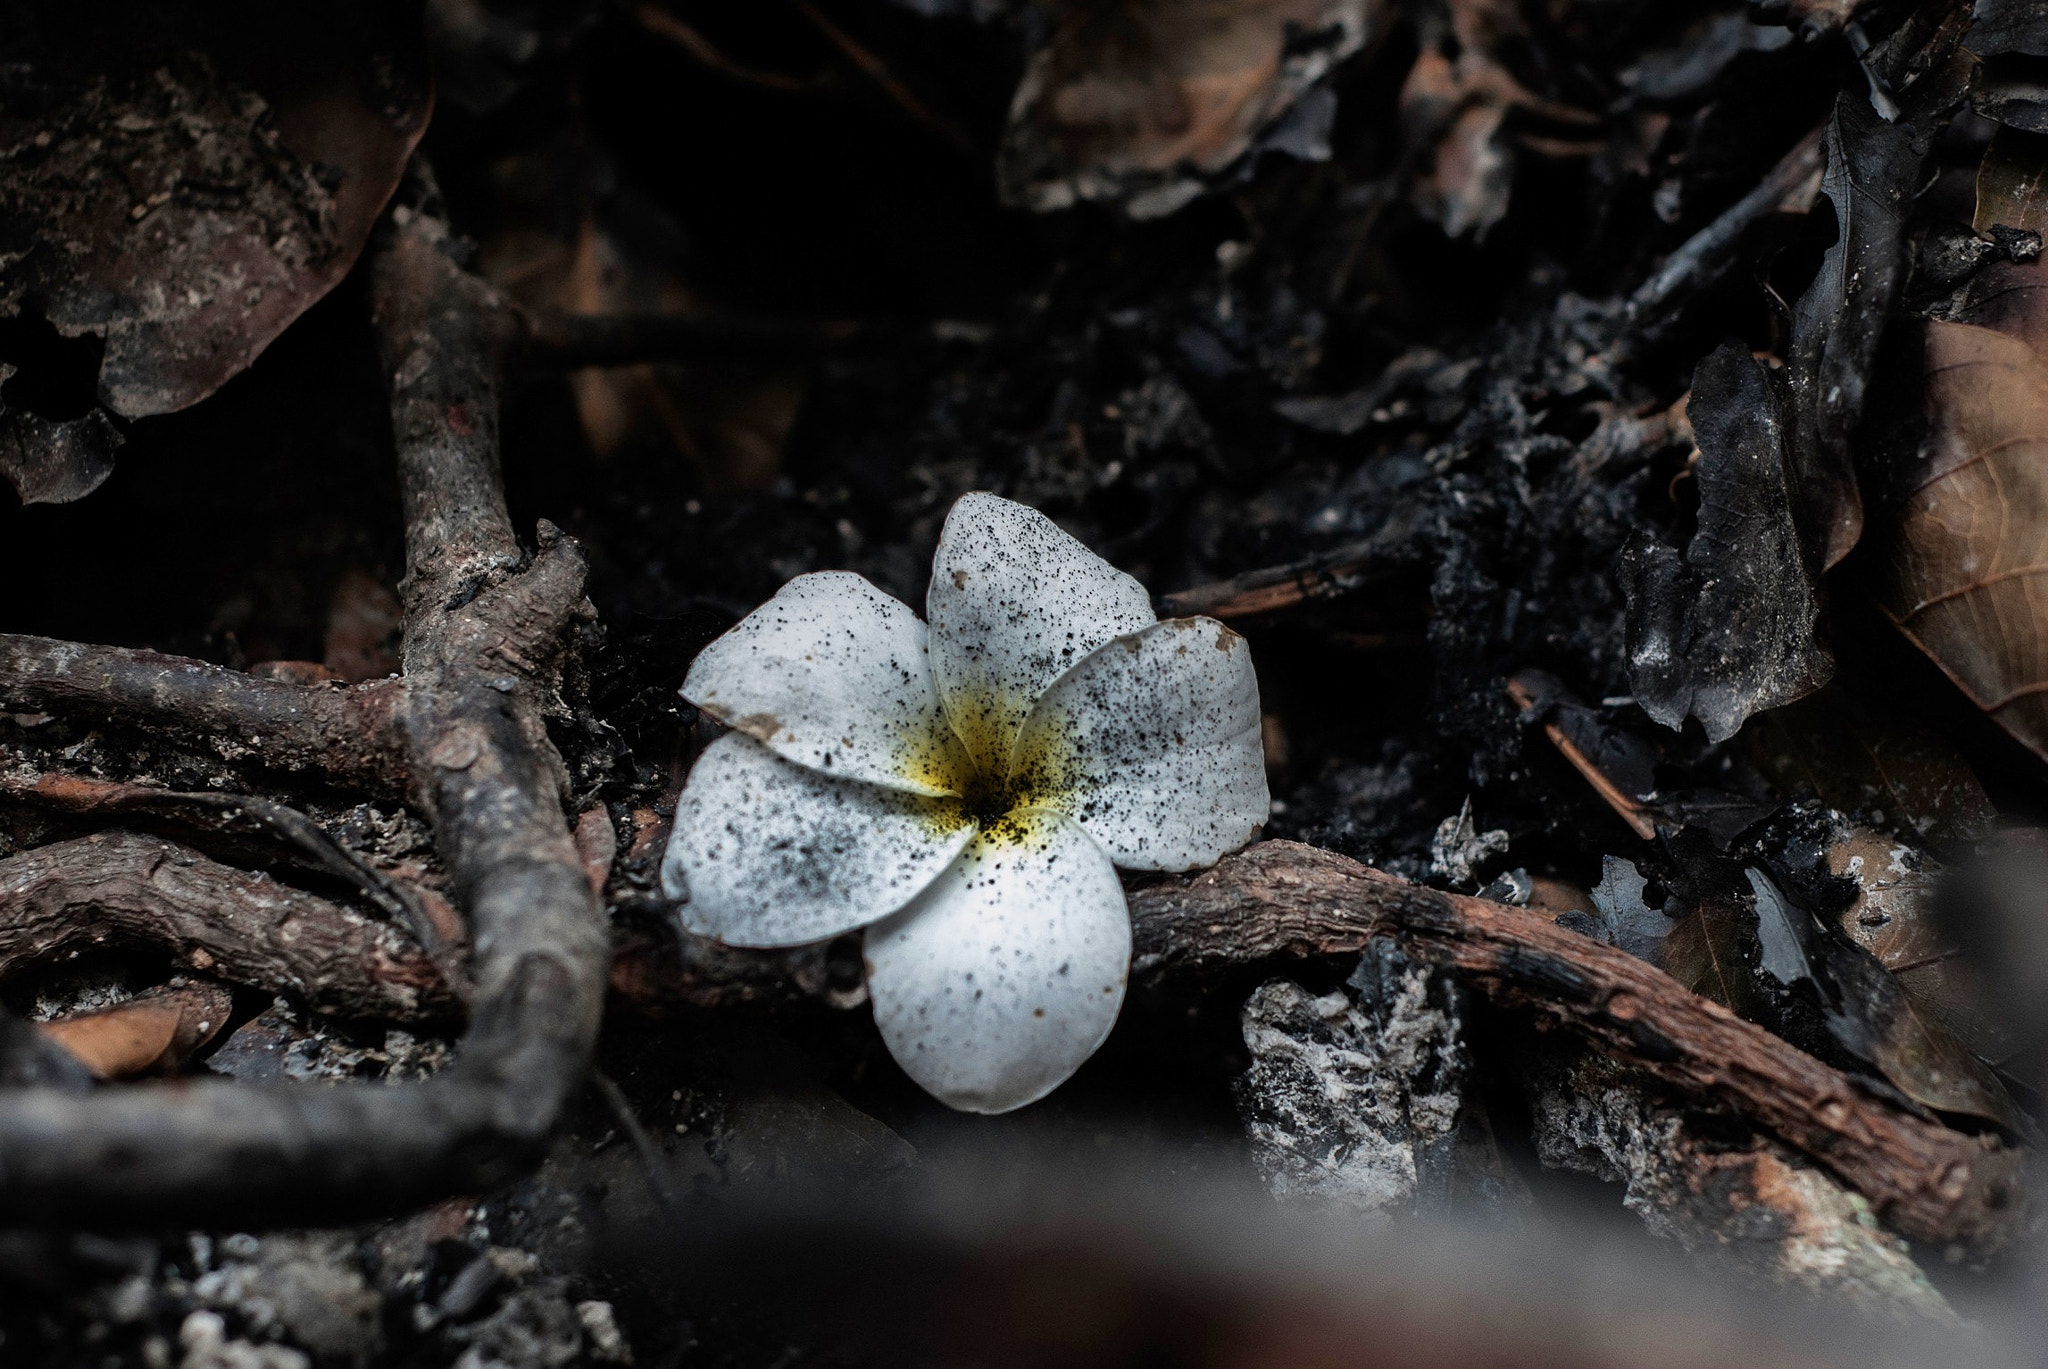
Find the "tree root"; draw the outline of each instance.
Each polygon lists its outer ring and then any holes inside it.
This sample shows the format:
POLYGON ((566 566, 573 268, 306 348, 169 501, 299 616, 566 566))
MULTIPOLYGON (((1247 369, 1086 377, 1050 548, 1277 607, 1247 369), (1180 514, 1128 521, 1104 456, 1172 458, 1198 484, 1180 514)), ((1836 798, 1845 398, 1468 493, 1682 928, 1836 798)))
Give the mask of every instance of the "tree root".
POLYGON ((257 1224, 362 1217, 485 1186, 537 1158, 566 1101, 582 1084, 598 1028, 608 955, 603 920, 566 826, 561 762, 544 730, 563 641, 574 620, 591 612, 582 599, 583 559, 570 541, 543 525, 537 556, 524 558, 506 511, 497 468, 497 372, 514 317, 501 298, 450 260, 439 223, 400 211, 369 272, 382 358, 390 382, 408 560, 403 678, 348 689, 282 683, 152 653, 0 637, 0 697, 10 707, 137 722, 234 757, 372 792, 402 794, 430 818, 455 896, 470 921, 475 993, 457 1062, 425 1084, 258 1088, 207 1081, 72 1094, 41 1087, 0 1092, 0 1221, 128 1224, 182 1220, 257 1224))
POLYGON ((303 686, 152 651, 82 644, 0 633, 0 697, 10 710, 140 724, 199 751, 295 775, 308 775, 347 787, 389 796, 402 794, 407 770, 389 724, 404 691, 395 681, 380 681, 352 688, 338 685, 303 686))

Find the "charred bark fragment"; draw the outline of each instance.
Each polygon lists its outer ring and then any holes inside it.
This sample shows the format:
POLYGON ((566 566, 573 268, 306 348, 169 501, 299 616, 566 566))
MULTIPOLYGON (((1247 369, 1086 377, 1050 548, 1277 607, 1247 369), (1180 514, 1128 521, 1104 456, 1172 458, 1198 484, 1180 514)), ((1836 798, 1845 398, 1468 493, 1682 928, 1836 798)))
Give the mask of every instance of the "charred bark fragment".
POLYGON ((371 271, 371 288, 392 403, 408 548, 405 678, 352 691, 291 686, 155 655, 18 638, 0 639, 0 694, 13 706, 118 716, 240 746, 267 762, 373 788, 402 787, 428 815, 472 934, 476 992, 458 1062, 427 1083, 402 1087, 254 1088, 205 1082, 74 1095, 43 1089, 9 1090, 0 1104, 0 1213, 6 1220, 128 1223, 186 1219, 251 1225, 398 1210, 453 1191, 474 1191, 536 1158, 569 1095, 581 1086, 600 1017, 607 949, 600 913, 570 838, 562 804, 561 763, 543 729, 563 634, 584 607, 582 558, 572 543, 544 525, 539 554, 526 564, 506 513, 496 461, 496 368, 510 310, 448 257, 438 223, 401 212, 371 271))
POLYGON ((1651 1081, 1598 1056, 1586 1056, 1573 1063, 1542 1061, 1526 1073, 1538 1154, 1546 1164, 1626 1185, 1625 1203, 1655 1232, 1678 1243, 1706 1265, 1763 1288, 1795 1287, 1818 1299, 1897 1321, 1919 1319, 1955 1326, 1957 1314, 1914 1263, 1902 1240, 1878 1229, 1865 1203, 1824 1172, 1773 1140, 1752 1134, 1718 1139, 1657 1093, 1651 1081))

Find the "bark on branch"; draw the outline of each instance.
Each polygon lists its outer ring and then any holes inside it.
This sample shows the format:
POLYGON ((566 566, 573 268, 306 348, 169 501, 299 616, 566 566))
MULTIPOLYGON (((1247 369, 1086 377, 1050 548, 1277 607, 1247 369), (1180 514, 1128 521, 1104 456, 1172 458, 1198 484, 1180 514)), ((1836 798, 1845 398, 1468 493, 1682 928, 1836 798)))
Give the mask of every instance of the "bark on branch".
POLYGON ((330 684, 308 686, 268 679, 190 659, 144 650, 84 644, 0 633, 0 700, 11 710, 135 724, 158 730, 175 740, 234 761, 249 760, 287 773, 308 773, 349 787, 388 794, 400 791, 405 767, 389 723, 401 693, 389 680, 351 688, 330 684))
POLYGON ((274 880, 215 862, 186 847, 155 837, 117 831, 37 847, 0 861, 0 979, 95 948, 144 949, 163 953, 179 964, 249 987, 295 995, 317 1010, 347 1017, 410 1021, 453 1018, 461 1008, 426 956, 394 927, 274 880))
POLYGON ((88 819, 110 819, 123 826, 187 842, 211 854, 263 867, 273 864, 309 871, 343 884, 409 932, 438 970, 441 981, 465 1002, 471 990, 457 949, 464 936, 455 914, 436 894, 392 878, 340 842, 303 813, 275 801, 251 795, 205 791, 185 792, 55 773, 0 774, 0 798, 88 819))

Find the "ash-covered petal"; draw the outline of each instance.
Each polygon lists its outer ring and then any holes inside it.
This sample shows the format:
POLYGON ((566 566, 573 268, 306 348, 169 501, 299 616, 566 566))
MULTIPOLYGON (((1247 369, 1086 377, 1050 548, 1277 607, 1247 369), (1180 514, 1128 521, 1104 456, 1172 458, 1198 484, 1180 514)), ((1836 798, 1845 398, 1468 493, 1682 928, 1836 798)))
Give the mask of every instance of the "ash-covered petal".
POLYGON ((1131 947, 1130 923, 1122 890, 1109 858, 1079 826, 1047 810, 1020 810, 977 839, 913 903, 865 934, 868 981, 877 1026, 896 1061, 925 1089, 954 1108, 989 1114, 1035 1102, 1070 1077, 1107 1037, 1123 1001, 1131 947))
POLYGON ((821 572, 799 576, 698 655, 681 691, 692 703, 793 761, 831 775, 858 779, 913 793, 951 793, 945 777, 960 774, 957 742, 939 704, 927 655, 927 629, 911 609, 851 572, 821 572))
POLYGON ((1038 511, 990 494, 975 491, 960 498, 949 513, 936 551, 927 603, 933 671, 946 712, 977 763, 987 770, 998 770, 1008 755, 1016 730, 1041 692, 1069 668, 1107 640, 1138 630, 1156 621, 1149 595, 1139 582, 1108 564, 1038 511))
POLYGON ((964 848, 976 830, 952 802, 828 776, 783 759, 750 737, 735 731, 714 741, 698 760, 683 791, 662 868, 663 887, 670 897, 685 900, 678 914, 687 930, 737 946, 772 947, 819 941, 870 924, 901 907, 930 884, 964 848))
POLYGON ((1045 691, 1021 731, 1013 757, 1013 785, 1037 803, 1056 808, 1078 821, 1123 868, 1179 871, 1208 864, 1247 843, 1268 817, 1270 805, 1261 745, 1258 688, 1248 646, 1240 636, 1210 618, 1168 620, 1099 648, 1045 691))

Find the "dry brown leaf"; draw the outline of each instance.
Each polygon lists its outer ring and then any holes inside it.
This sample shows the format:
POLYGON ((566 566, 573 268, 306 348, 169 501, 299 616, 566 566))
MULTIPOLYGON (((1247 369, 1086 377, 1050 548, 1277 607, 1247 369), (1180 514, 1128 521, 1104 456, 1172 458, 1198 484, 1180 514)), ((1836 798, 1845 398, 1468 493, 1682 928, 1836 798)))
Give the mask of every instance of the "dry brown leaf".
POLYGON ((1751 760, 1786 799, 1809 792, 1830 807, 1849 814, 1868 813, 1872 821, 1930 839, 1975 840, 1989 834, 1997 815, 1990 798, 1966 761, 1939 735, 1905 714, 1891 712, 1833 686, 1794 704, 1756 715, 1745 729, 1751 760))
POLYGON ((97 1078, 107 1079, 174 1070, 215 1036, 225 1024, 232 1009, 232 994, 222 986, 195 982, 163 986, 110 1008, 42 1023, 40 1030, 88 1067, 97 1078))
MULTIPOLYGON (((96 397, 106 412, 128 419, 171 412, 198 402, 247 366, 279 333, 347 274, 426 125, 431 104, 423 35, 416 16, 324 3, 286 7, 129 5, 49 19, 11 58, 18 98, 0 116, 0 150, 11 170, 0 181, 0 238, 10 265, 0 280, 0 318, 32 312, 64 338, 103 338, 96 397)), ((105 413, 42 415, 15 399, 0 409, 0 468, 25 502, 61 502, 90 492, 112 467, 105 413)))
POLYGON ((1756 919, 1739 899, 1728 897, 1699 898, 1679 916, 1666 938, 1661 968, 1686 987, 1752 1021, 1767 1020, 1768 1012, 1758 990, 1746 943, 1754 939, 1756 919))
POLYGON ((1014 98, 998 168, 1005 200, 1040 211, 1061 209, 1083 200, 1114 201, 1137 219, 1168 215, 1202 193, 1205 177, 1221 172, 1249 150, 1258 133, 1290 108, 1327 70, 1381 31, 1382 0, 1144 0, 1108 5, 1073 0, 1062 6, 1051 41, 1034 56, 1014 98))
POLYGON ((1932 887, 1938 870, 1930 858, 1870 829, 1852 827, 1826 852, 1829 873, 1855 880, 1859 895, 1840 915, 1844 932, 1895 976, 1918 1012, 1942 1027, 1972 1052, 1994 1062, 2010 1056, 2014 1046, 1984 1009, 1985 991, 1970 972, 1961 951, 1935 917, 1932 887))
POLYGON ((1979 278, 1984 291, 1958 322, 1930 321, 1925 337, 1925 411, 1929 428, 1899 502, 1881 602, 1891 619, 1989 715, 2034 752, 2048 758, 2048 357, 2040 349, 2048 340, 2048 280, 2037 265, 2000 265, 1979 278))
POLYGON ((1956 952, 1933 918, 1918 854, 1869 830, 1849 829, 1826 853, 1830 871, 1856 881, 1860 895, 1842 915, 1841 928, 1865 954, 1817 948, 1840 997, 1828 1023, 1832 1034, 1853 1052, 1875 1064, 1886 1080, 1914 1101, 1934 1110, 1988 1119, 2016 1135, 2031 1135, 2030 1125, 1984 1057, 2006 1053, 1990 1025, 1975 1010, 1977 1000, 1956 952))
MULTIPOLYGON (((1417 209, 1454 238, 1469 232, 1480 238, 1506 214, 1515 166, 1513 150, 1502 129, 1511 111, 1520 110, 1542 120, 1581 131, 1600 126, 1599 116, 1548 100, 1528 90, 1490 54, 1497 45, 1523 32, 1517 7, 1502 0, 1453 0, 1448 10, 1453 44, 1426 42, 1411 69, 1399 99, 1404 142, 1422 167, 1410 192, 1417 209)), ((1601 144, 1535 140, 1564 156, 1597 149, 1601 144)))

